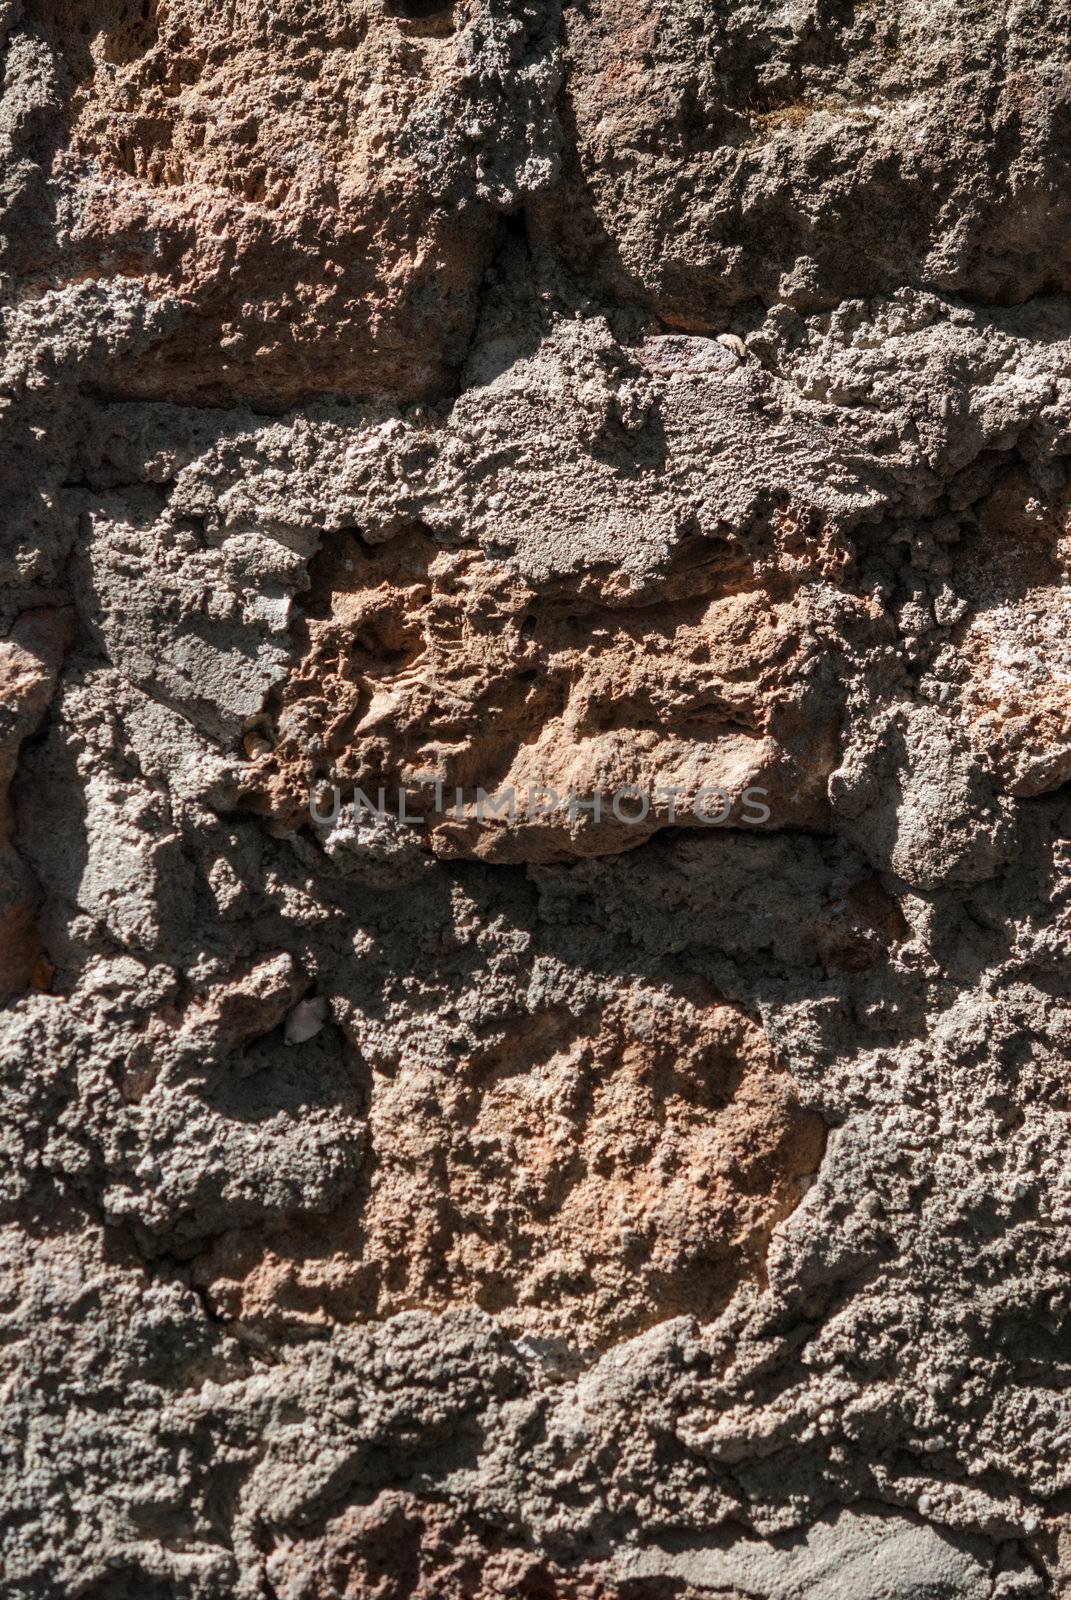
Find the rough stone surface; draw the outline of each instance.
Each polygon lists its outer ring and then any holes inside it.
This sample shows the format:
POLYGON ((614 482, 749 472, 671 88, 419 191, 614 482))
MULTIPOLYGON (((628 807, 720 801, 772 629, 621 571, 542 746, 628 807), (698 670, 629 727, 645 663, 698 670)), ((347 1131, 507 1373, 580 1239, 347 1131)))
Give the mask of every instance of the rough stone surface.
POLYGON ((0 1590, 12 1600, 1005 1600, 1071 1595, 1071 38, 1055 0, 771 0, 767 3, 505 0, 0 0, 0 413, 0 1590))

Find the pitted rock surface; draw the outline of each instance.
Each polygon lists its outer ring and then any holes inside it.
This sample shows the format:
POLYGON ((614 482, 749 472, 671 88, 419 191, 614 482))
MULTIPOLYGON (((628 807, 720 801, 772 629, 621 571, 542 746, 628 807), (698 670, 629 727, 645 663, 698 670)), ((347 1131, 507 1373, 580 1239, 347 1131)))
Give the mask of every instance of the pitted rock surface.
POLYGON ((1056 2, 587 0, 2 1, 0 519, 0 1590, 12 1600, 1007 1600, 1071 1593, 1071 31, 1056 2))

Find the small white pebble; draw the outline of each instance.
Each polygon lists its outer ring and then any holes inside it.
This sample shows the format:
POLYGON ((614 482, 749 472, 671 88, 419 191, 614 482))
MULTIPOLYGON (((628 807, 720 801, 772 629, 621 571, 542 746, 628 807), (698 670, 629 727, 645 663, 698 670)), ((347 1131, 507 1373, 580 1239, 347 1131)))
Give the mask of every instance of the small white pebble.
POLYGON ((308 1041, 321 1031, 327 1019, 328 1013, 328 1002, 326 997, 317 997, 298 1002, 288 1014, 285 1026, 285 1040, 288 1045, 296 1045, 308 1041))
POLYGON ((271 753, 272 746, 269 740, 255 730, 246 733, 243 739, 243 748, 247 756, 253 761, 271 753))

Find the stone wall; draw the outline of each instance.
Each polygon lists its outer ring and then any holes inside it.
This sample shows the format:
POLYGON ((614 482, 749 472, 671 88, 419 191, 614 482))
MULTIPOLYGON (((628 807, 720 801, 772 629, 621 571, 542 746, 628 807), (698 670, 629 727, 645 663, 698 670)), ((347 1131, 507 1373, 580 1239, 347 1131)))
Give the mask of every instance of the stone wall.
POLYGON ((0 379, 0 1560, 10 1600, 1020 1600, 1071 1594, 1071 37, 1056 0, 455 0, 0 0, 3 347, 0 379))

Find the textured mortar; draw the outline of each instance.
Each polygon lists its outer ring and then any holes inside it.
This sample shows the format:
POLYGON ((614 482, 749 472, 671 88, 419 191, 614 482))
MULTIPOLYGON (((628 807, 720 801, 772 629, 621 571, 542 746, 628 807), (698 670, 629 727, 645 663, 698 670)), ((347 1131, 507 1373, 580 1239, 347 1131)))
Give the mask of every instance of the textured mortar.
POLYGON ((1071 1593, 1071 46, 1057 4, 910 3, 426 3, 5 0, 3 101, 0 632, 0 1562, 4 1600, 555 1600, 992 1600, 1071 1593), (476 787, 699 787, 766 788, 769 819, 710 828, 663 804, 638 828, 586 816, 479 820, 476 787), (431 778, 464 799, 420 828, 309 819, 309 787, 415 789, 431 778))

